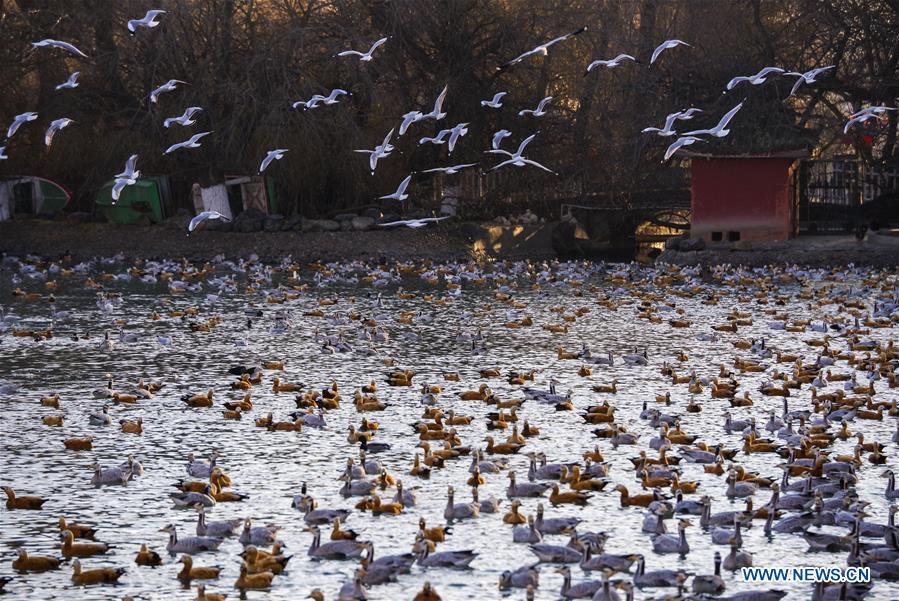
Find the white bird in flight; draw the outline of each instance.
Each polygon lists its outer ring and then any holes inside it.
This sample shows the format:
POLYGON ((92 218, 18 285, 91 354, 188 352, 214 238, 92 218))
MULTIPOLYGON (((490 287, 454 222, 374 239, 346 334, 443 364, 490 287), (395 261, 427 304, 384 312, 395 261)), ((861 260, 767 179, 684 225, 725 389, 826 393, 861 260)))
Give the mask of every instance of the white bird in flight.
POLYGON ((450 216, 444 216, 442 217, 436 217, 416 219, 395 221, 387 223, 379 224, 380 227, 405 226, 416 229, 424 227, 429 223, 442 221, 450 216))
POLYGON ((332 105, 340 102, 336 99, 341 95, 351 95, 351 93, 345 90, 341 89, 333 89, 327 97, 322 97, 322 102, 326 105, 332 105))
POLYGON ((140 171, 136 170, 136 162, 139 156, 136 154, 130 156, 126 162, 125 170, 115 176, 114 184, 111 191, 112 204, 114 205, 118 200, 122 191, 127 186, 135 184, 140 175, 140 171))
POLYGON ((553 174, 556 173, 535 161, 523 157, 524 150, 531 141, 538 135, 535 133, 524 139, 520 144, 516 152, 512 153, 502 149, 493 149, 485 151, 485 153, 504 154, 511 157, 490 169, 492 171, 507 165, 512 165, 520 167, 527 165, 534 166, 553 174))
POLYGON ((69 89, 73 89, 79 86, 78 85, 77 80, 81 72, 76 71, 71 74, 65 82, 55 86, 55 90, 69 89))
MULTIPOLYGON (((495 148, 485 151, 486 153, 499 154, 503 154, 513 158, 521 157, 524 150, 531 141, 536 138, 537 133, 534 133, 523 140, 520 144, 516 152, 514 153, 499 148, 495 148)), ((502 132, 506 130, 500 130, 497 135, 502 132)), ((496 139, 495 135, 494 139, 496 139)))
POLYGON ((492 150, 498 150, 501 144, 503 139, 511 135, 510 131, 505 129, 501 129, 494 133, 491 143, 492 150))
POLYGON ((404 135, 412 123, 422 120, 424 114, 419 111, 410 111, 403 115, 403 120, 399 128, 398 137, 404 135))
POLYGON ((526 109, 519 111, 518 116, 525 116, 526 114, 530 114, 535 117, 539 117, 546 114, 545 108, 546 104, 554 98, 551 95, 542 99, 534 110, 526 109))
POLYGON ((371 46, 367 52, 362 52, 354 50, 349 50, 340 52, 336 56, 340 57, 347 56, 358 56, 361 62, 366 62, 371 61, 373 57, 372 54, 377 48, 386 43, 389 37, 385 37, 378 40, 371 46))
POLYGON ((396 200, 402 202, 408 198, 408 194, 406 194, 406 190, 411 181, 412 177, 413 176, 409 175, 400 183, 397 189, 394 193, 387 195, 379 197, 381 199, 389 199, 396 200))
POLYGON ((657 133, 657 135, 665 137, 677 134, 672 128, 675 121, 680 120, 688 120, 692 119, 695 113, 704 112, 700 109, 694 108, 690 108, 685 110, 669 114, 666 118, 663 128, 649 127, 643 129, 641 133, 657 133))
POLYGON ((285 153, 289 151, 289 149, 276 149, 274 150, 268 151, 259 168, 259 173, 262 173, 269 165, 272 161, 282 159, 285 153))
POLYGON ((315 94, 308 100, 304 101, 302 100, 292 103, 292 108, 296 109, 302 106, 303 110, 312 109, 316 108, 319 102, 323 101, 325 97, 319 94, 315 94))
POLYGON ((491 100, 484 100, 480 101, 481 106, 492 108, 500 108, 502 105, 501 99, 508 93, 506 92, 497 92, 491 100))
POLYGON ((139 156, 140 155, 134 154, 127 159, 125 168, 123 172, 116 174, 115 178, 126 178, 133 179, 139 177, 140 172, 136 170, 136 162, 139 156))
POLYGON ((128 31, 133 35, 138 27, 155 28, 160 24, 156 19, 162 14, 166 14, 166 10, 151 9, 153 10, 148 10, 144 17, 140 19, 132 19, 128 21, 127 26, 128 31))
POLYGON ((164 153, 164 156, 182 148, 197 148, 201 146, 199 139, 214 132, 210 131, 202 132, 192 135, 188 140, 171 145, 164 153))
POLYGON ((419 146, 428 143, 438 145, 442 145, 445 141, 446 136, 450 134, 453 131, 449 129, 443 129, 438 132, 436 136, 432 137, 422 137, 419 141, 419 146))
POLYGON ((452 154, 455 146, 460 137, 461 137, 468 133, 467 123, 459 123, 450 130, 450 136, 448 140, 448 154, 452 154))
POLYGON ((188 225, 188 234, 194 231, 202 224, 208 220, 217 220, 232 221, 228 217, 216 211, 203 211, 193 218, 188 225))
POLYGON ((441 111, 448 91, 448 86, 445 86, 437 98, 432 111, 421 115, 420 119, 427 119, 440 120, 446 117, 447 113, 441 111))
POLYGON ((15 116, 13 121, 7 130, 6 139, 10 139, 24 123, 36 120, 38 117, 38 113, 34 112, 26 112, 15 116))
POLYGON ((651 65, 656 61, 661 53, 666 50, 674 48, 680 45, 691 47, 691 45, 681 40, 677 39, 671 39, 673 40, 668 40, 657 46, 653 52, 651 57, 650 64, 651 65))
POLYGON ((185 110, 181 116, 177 117, 166 118, 163 124, 165 128, 170 128, 174 123, 182 126, 192 126, 196 121, 193 116, 204 109, 200 107, 193 106, 185 109, 185 110))
POLYGON ((63 49, 70 53, 86 58, 89 57, 73 45, 67 42, 51 39, 45 39, 38 42, 33 42, 31 46, 38 47, 54 47, 63 49))
POLYGON ((624 61, 627 60, 638 62, 636 58, 628 54, 621 53, 612 59, 604 60, 594 60, 588 65, 585 74, 585 76, 591 72, 595 68, 599 66, 603 66, 607 68, 612 68, 616 67, 624 61))
POLYGON ((452 166, 435 168, 425 170, 420 173, 434 173, 438 172, 443 173, 448 175, 452 175, 457 173, 463 169, 476 166, 479 163, 473 163, 469 164, 461 164, 452 166))
POLYGON ((765 67, 755 74, 750 76, 738 76, 731 79, 726 86, 727 91, 731 90, 740 83, 745 81, 750 83, 753 85, 759 85, 765 82, 770 74, 780 74, 785 72, 784 69, 777 67, 765 67))
POLYGON ((72 119, 66 118, 60 118, 52 121, 49 127, 46 131, 44 139, 45 143, 45 146, 49 148, 56 133, 74 122, 72 119))
POLYGON ((5 153, 6 146, 2 146, 1 148, 0 146, 0 160, 6 160, 9 158, 8 157, 5 153))
POLYGON ((820 74, 836 67, 835 65, 816 68, 803 73, 795 72, 787 72, 782 75, 787 76, 797 76, 798 78, 788 96, 791 96, 795 94, 801 85, 814 83, 820 74))
POLYGON ((354 152, 360 153, 369 154, 369 163, 372 174, 374 174, 378 160, 387 157, 394 150, 394 146, 389 143, 394 133, 394 129, 391 129, 385 137, 383 141, 380 145, 376 146, 374 150, 354 150, 354 152))
POLYGON ((883 106, 873 106, 861 110, 851 115, 849 120, 844 127, 844 134, 848 133, 849 128, 855 124, 864 122, 888 111, 899 110, 899 108, 883 106))
POLYGON ((517 57, 499 67, 498 70, 503 70, 531 56, 541 55, 546 56, 550 47, 558 43, 580 34, 587 30, 586 26, 577 30, 553 39, 530 50, 523 53, 517 57))
POLYGON ((698 142, 705 142, 705 140, 692 136, 687 135, 679 138, 672 143, 667 149, 664 156, 663 162, 666 161, 674 154, 683 147, 698 142))
POLYGON ((726 128, 730 121, 743 106, 743 102, 741 102, 726 113, 719 121, 717 125, 710 129, 704 129, 691 131, 684 134, 684 136, 688 137, 700 135, 709 135, 720 138, 728 135, 731 131, 726 128))
POLYGON ((165 93, 174 91, 180 83, 187 85, 185 81, 171 79, 152 91, 149 97, 151 103, 157 103, 159 95, 165 93))

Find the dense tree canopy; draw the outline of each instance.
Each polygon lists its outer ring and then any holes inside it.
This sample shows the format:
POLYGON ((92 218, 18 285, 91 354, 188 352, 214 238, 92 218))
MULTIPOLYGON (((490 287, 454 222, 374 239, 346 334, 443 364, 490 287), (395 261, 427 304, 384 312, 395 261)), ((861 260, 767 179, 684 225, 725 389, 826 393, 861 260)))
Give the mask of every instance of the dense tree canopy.
MULTIPOLYGON (((660 162, 669 139, 639 134, 642 127, 661 126, 666 114, 695 105, 707 111, 689 124, 707 128, 741 99, 747 102, 727 140, 707 143, 708 149, 761 150, 807 142, 818 154, 857 151, 869 162, 897 162, 895 111, 844 136, 841 129, 851 112, 870 104, 895 105, 899 89, 899 0, 257 0, 0 0, 0 121, 30 110, 41 115, 6 143, 9 159, 0 163, 0 174, 32 173, 55 177, 73 188, 83 204, 137 152, 143 173, 168 173, 177 181, 214 181, 224 173, 255 173, 267 149, 290 148, 288 155, 270 168, 292 208, 311 215, 364 204, 392 191, 409 172, 460 162, 494 163, 484 152, 494 130, 509 128, 514 144, 539 129, 528 155, 559 172, 558 177, 532 169, 516 169, 492 181, 507 194, 552 190, 606 190, 624 194, 642 188, 663 187, 683 176, 675 165, 660 162), (374 147, 408 110, 429 110, 444 84, 448 86, 445 121, 415 123, 372 177, 365 157, 351 150, 374 147), (787 99, 795 78, 777 78, 722 95, 727 80, 773 64, 797 72, 833 64, 837 67, 787 99), (417 145, 417 139, 460 122, 469 122, 469 132, 449 159, 444 148, 417 145), (586 32, 503 71, 496 67, 537 44, 586 25, 586 32), (336 87, 351 91, 339 104, 302 112, 290 104, 336 87), (161 122, 193 104, 204 108, 194 128, 164 128, 161 122), (126 23, 152 7, 166 10, 157 28, 128 33, 126 23), (584 74, 588 62, 625 52, 642 61, 584 74), (333 55, 348 48, 364 49, 381 36, 391 36, 370 62, 333 55), (213 130, 200 148, 163 156, 164 149, 198 131, 213 130), (90 56, 83 60, 55 48, 33 48, 30 43, 47 37, 71 42, 90 56), (64 116, 76 120, 46 150, 42 137, 49 122, 64 116), (650 67, 648 60, 654 46, 668 38, 686 39, 693 47, 670 50, 650 67), (150 104, 149 91, 171 78, 190 83, 150 104), (539 119, 518 116, 518 110, 534 107, 543 96, 554 96, 548 114, 539 119), (479 101, 507 90, 503 109, 485 109, 479 101), (77 89, 55 90, 74 70, 81 73, 77 89)), ((425 196, 431 180, 417 175, 412 191, 425 196)))

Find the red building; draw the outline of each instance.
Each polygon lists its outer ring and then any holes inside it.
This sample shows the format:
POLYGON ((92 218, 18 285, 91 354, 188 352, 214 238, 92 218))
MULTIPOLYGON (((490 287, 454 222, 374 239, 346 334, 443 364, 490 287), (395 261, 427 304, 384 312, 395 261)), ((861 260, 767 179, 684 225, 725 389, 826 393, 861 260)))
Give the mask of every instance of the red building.
POLYGON ((798 159, 808 155, 805 151, 784 151, 764 154, 730 155, 714 155, 690 152, 685 154, 691 158, 691 185, 692 209, 691 236, 701 238, 708 242, 726 241, 783 240, 798 234, 798 196, 795 183, 795 172, 798 159))

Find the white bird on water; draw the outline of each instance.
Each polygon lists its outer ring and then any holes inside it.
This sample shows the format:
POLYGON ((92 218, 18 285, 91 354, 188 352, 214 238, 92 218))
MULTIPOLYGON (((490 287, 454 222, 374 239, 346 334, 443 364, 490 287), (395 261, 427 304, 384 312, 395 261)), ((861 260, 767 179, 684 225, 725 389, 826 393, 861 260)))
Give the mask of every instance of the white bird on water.
POLYGON ((828 66, 816 68, 803 73, 795 72, 787 72, 782 74, 785 76, 797 76, 798 78, 788 96, 794 95, 798 90, 801 85, 815 83, 817 77, 821 74, 836 67, 835 65, 830 65, 828 66))
POLYGON ((164 156, 182 148, 197 148, 201 146, 199 140, 203 137, 213 132, 211 131, 196 133, 188 139, 188 140, 171 145, 164 153, 164 156))
POLYGON ((87 58, 89 57, 73 45, 67 42, 51 39, 45 39, 38 42, 33 42, 31 46, 38 47, 54 47, 62 49, 72 54, 87 58))
POLYGON ((672 40, 667 40, 655 48, 653 52, 651 57, 650 64, 651 65, 656 61, 661 53, 666 50, 674 48, 681 45, 692 47, 691 45, 681 40, 677 39, 670 39, 672 40))
POLYGON ((554 98, 551 95, 542 99, 539 103, 535 110, 526 109, 519 111, 518 116, 524 116, 529 114, 535 117, 539 117, 546 114, 545 108, 546 104, 554 98))
POLYGON ((400 183, 397 189, 394 193, 387 195, 379 197, 381 199, 389 199, 396 200, 402 202, 408 198, 408 194, 406 194, 406 190, 411 181, 412 177, 413 176, 409 175, 400 183))
POLYGON ((478 165, 478 163, 472 163, 470 164, 461 164, 453 166, 445 167, 434 168, 421 171, 421 173, 434 173, 438 172, 443 173, 449 175, 457 174, 460 170, 478 165))
POLYGON ((612 68, 616 67, 624 61, 627 60, 638 62, 636 58, 628 54, 621 53, 612 59, 604 60, 594 60, 588 65, 585 74, 585 76, 591 72, 595 67, 602 66, 608 68, 612 68))
POLYGON ((424 227, 429 223, 435 223, 448 218, 450 216, 444 216, 438 218, 438 217, 404 220, 380 224, 378 225, 381 227, 404 226, 416 229, 424 227))
POLYGON ((705 140, 691 136, 683 136, 674 141, 667 149, 664 156, 663 162, 668 160, 674 154, 683 147, 690 145, 696 142, 705 142, 705 140))
POLYGON ((168 81, 152 91, 149 97, 151 103, 157 103, 159 95, 163 93, 171 92, 175 90, 179 84, 187 85, 187 82, 173 79, 168 81))
POLYGON ((491 143, 492 150, 498 150, 501 144, 503 139, 511 135, 510 131, 505 129, 501 129, 494 133, 491 143))
POLYGON ((55 90, 72 89, 78 87, 77 80, 81 72, 76 71, 71 74, 65 82, 55 86, 55 90))
POLYGON ((10 139, 24 123, 30 122, 36 120, 38 117, 38 113, 34 112, 26 112, 15 116, 13 121, 7 130, 6 139, 10 139))
POLYGON ((202 224, 208 220, 217 220, 231 221, 231 219, 216 211, 203 211, 194 217, 190 222, 188 226, 188 234, 194 231, 202 224))
POLYGON ((685 136, 710 135, 718 138, 727 136, 731 131, 726 128, 730 121, 743 106, 743 102, 741 102, 729 111, 721 118, 716 126, 710 129, 704 129, 687 132, 683 135, 685 136))
POLYGON ((367 52, 362 52, 354 50, 350 50, 339 52, 336 56, 340 57, 347 56, 358 56, 360 61, 365 62, 371 61, 373 57, 373 53, 377 48, 386 43, 389 37, 385 37, 378 40, 371 46, 367 52))
POLYGON ((45 146, 49 148, 56 133, 74 122, 71 118, 60 118, 52 121, 49 127, 46 131, 44 139, 45 142, 45 146))
POLYGON ((269 165, 272 161, 282 159, 285 153, 289 151, 289 149, 276 149, 274 150, 268 151, 259 168, 259 173, 262 173, 269 165))
POLYGON ((750 76, 738 76, 731 79, 726 86, 727 91, 731 90, 743 81, 751 83, 753 85, 759 85, 765 82, 770 74, 780 74, 785 72, 784 69, 777 67, 765 67, 755 74, 750 76))
POLYGON ((437 98, 432 111, 421 115, 420 119, 427 119, 440 120, 446 117, 447 113, 441 111, 448 91, 448 86, 445 86, 437 98))
POLYGON ((541 55, 546 56, 550 47, 558 43, 580 34, 587 30, 587 26, 564 35, 560 36, 523 53, 517 57, 499 67, 500 71, 518 63, 531 56, 541 55))
POLYGON ((127 26, 128 31, 133 35, 136 31, 138 27, 153 28, 157 27, 160 23, 156 20, 161 14, 166 14, 166 10, 152 9, 153 10, 148 10, 144 17, 140 19, 132 19, 128 21, 127 26))
POLYGON ((177 117, 166 118, 163 124, 165 128, 170 128, 174 123, 182 126, 190 126, 197 122, 193 118, 196 113, 203 111, 204 110, 200 107, 193 106, 186 109, 181 116, 177 117))
POLYGON ((497 92, 491 100, 484 100, 480 101, 481 106, 492 108, 500 108, 502 105, 501 99, 508 93, 506 92, 497 92))

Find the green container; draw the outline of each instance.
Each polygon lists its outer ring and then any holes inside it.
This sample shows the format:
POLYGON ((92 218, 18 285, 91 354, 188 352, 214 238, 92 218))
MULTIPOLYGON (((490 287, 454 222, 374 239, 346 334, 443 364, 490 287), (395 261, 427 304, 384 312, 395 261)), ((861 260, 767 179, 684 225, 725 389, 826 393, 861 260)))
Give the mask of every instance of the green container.
POLYGON ((148 177, 139 179, 135 184, 125 187, 122 191, 117 202, 113 203, 111 193, 114 181, 107 182, 98 192, 96 202, 109 222, 121 224, 134 224, 145 215, 153 223, 161 223, 166 217, 166 213, 163 198, 163 192, 165 184, 164 177, 148 177))

